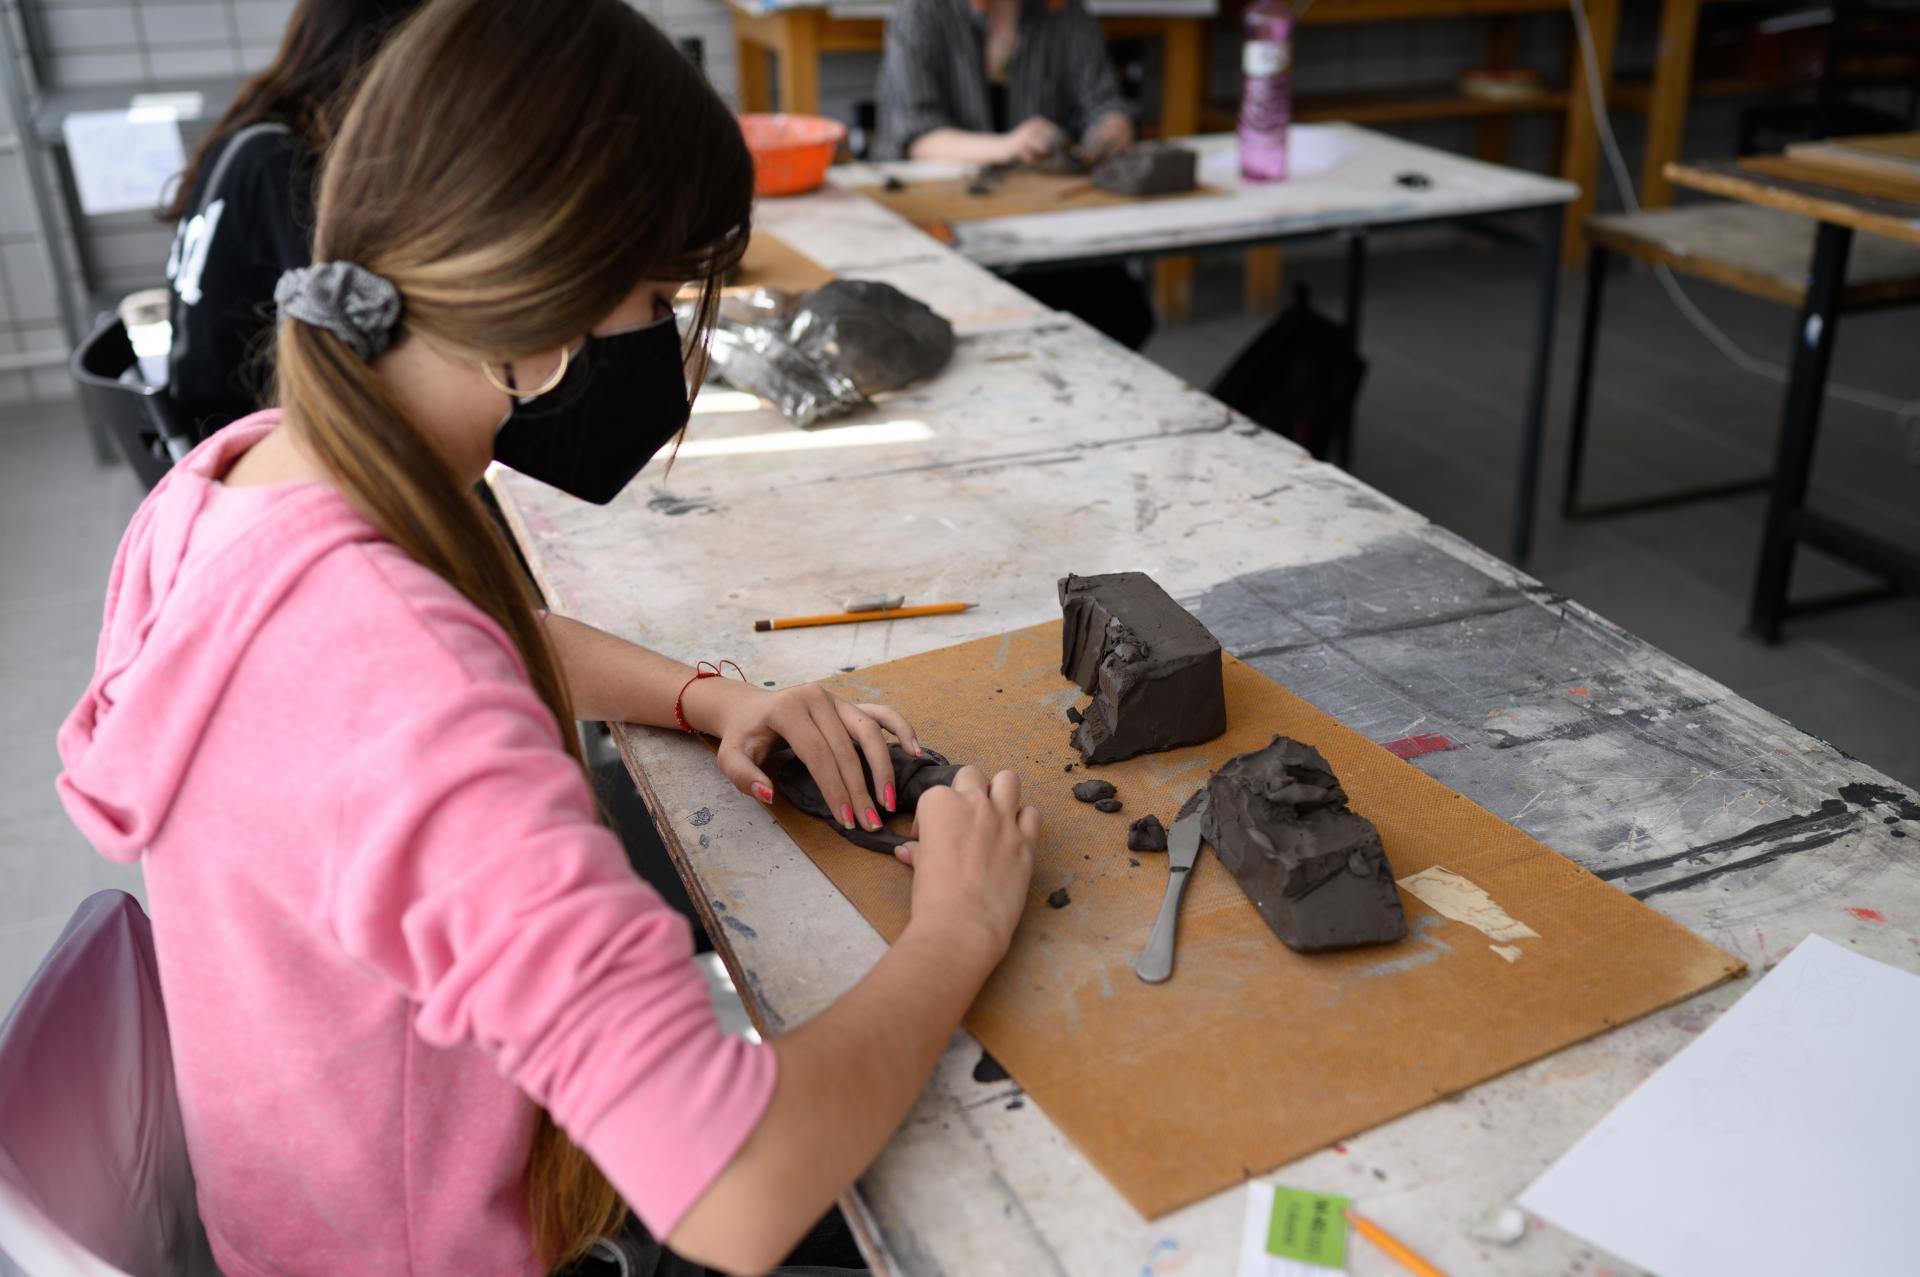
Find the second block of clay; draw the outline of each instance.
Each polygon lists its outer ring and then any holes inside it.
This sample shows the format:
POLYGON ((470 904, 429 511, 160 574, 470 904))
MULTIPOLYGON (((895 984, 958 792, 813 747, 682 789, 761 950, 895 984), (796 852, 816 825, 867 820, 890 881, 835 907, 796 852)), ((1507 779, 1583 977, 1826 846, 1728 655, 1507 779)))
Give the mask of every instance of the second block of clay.
POLYGON ((1208 782, 1209 811, 1202 829, 1207 840, 1277 937, 1295 951, 1312 952, 1399 941, 1408 931, 1391 867, 1373 824, 1348 808, 1344 791, 1317 749, 1278 735, 1267 747, 1229 759, 1208 782))

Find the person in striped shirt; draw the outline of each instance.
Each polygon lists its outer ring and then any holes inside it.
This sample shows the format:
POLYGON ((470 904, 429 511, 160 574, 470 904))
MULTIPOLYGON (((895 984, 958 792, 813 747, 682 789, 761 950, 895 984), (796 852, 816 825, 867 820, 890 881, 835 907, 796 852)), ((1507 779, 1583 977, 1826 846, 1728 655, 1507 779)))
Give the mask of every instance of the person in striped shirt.
MULTIPOLYGON (((877 158, 941 160, 980 165, 1015 163, 1044 165, 1077 143, 1080 161, 1092 164, 1133 144, 1134 123, 1118 86, 1099 25, 1079 0, 896 0, 891 14, 876 93, 878 110, 877 158)), ((1137 350, 1153 331, 1153 314, 1144 290, 1124 266, 1016 273, 1011 280, 1049 306, 1076 314, 1109 336, 1137 350)))

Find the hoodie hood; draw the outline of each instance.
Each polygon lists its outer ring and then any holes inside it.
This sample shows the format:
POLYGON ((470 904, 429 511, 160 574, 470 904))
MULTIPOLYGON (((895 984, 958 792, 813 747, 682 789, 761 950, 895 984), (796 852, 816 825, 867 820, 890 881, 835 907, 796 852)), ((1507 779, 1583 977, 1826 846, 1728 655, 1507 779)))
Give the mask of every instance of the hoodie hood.
POLYGON ((95 670, 86 692, 63 725, 57 739, 64 770, 55 784, 69 816, 103 855, 121 863, 137 860, 160 833, 236 665, 265 621, 309 568, 340 546, 381 538, 330 483, 312 482, 225 491, 218 482, 236 460, 280 422, 278 411, 266 411, 230 425, 196 448, 163 478, 138 509, 120 546, 109 579, 95 670), (253 503, 215 539, 193 534, 213 502, 245 496, 253 503))

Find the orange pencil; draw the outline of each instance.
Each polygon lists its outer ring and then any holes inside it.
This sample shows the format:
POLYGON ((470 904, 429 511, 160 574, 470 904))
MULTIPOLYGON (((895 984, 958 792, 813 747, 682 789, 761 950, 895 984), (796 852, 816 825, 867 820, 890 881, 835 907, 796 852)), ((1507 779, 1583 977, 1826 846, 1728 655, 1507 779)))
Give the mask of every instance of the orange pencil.
POLYGON ((978 605, 968 602, 949 602, 885 609, 756 620, 753 629, 759 632, 805 627, 886 620, 963 612, 978 605))
POLYGON ((1349 1223, 1377 1247, 1417 1277, 1446 1277, 1443 1272, 1423 1259, 1378 1225, 1347 1208, 1344 1214, 1349 1223))

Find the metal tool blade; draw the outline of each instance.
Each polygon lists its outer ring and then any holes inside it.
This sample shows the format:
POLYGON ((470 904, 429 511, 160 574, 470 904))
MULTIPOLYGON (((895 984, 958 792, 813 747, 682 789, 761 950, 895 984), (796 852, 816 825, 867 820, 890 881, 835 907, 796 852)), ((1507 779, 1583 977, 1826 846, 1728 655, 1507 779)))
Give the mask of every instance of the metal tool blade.
POLYGON ((1179 906, 1186 882, 1196 861, 1202 838, 1202 824, 1208 808, 1206 791, 1202 790, 1175 822, 1168 839, 1169 880, 1163 902, 1149 941, 1135 968, 1140 979, 1150 984, 1168 980, 1172 970, 1179 906))

